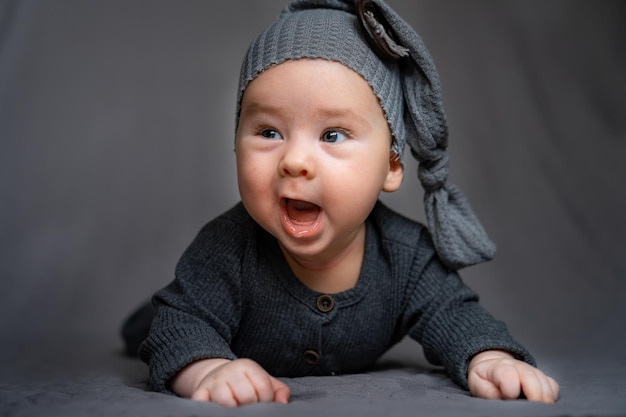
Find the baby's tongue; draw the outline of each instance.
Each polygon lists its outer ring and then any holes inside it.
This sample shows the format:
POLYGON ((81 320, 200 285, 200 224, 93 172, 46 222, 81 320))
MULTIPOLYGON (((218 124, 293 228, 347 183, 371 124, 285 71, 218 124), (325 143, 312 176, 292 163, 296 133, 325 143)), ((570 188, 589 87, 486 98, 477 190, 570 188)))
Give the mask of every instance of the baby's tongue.
POLYGON ((297 224, 312 224, 317 219, 320 209, 320 207, 312 203, 298 200, 294 200, 288 199, 286 202, 286 208, 287 214, 291 221, 297 224))

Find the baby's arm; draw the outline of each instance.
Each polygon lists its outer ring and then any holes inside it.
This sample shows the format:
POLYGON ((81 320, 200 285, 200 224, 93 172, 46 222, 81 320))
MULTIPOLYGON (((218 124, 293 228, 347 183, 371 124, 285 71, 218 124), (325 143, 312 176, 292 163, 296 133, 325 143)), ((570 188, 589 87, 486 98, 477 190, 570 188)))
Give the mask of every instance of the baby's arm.
POLYGON ((252 360, 246 359, 229 360, 225 359, 204 359, 192 363, 181 370, 171 381, 171 387, 174 392, 181 396, 203 401, 210 401, 226 406, 233 407, 258 402, 271 402, 288 403, 290 391, 287 385, 267 373, 262 367, 252 360))
POLYGON ((528 400, 549 403, 554 403, 559 397, 559 386, 553 379, 534 367, 522 361, 517 360, 507 352, 495 350, 488 350, 475 355, 471 360, 468 370, 468 383, 470 391, 473 396, 489 399, 516 399, 523 393, 528 400))

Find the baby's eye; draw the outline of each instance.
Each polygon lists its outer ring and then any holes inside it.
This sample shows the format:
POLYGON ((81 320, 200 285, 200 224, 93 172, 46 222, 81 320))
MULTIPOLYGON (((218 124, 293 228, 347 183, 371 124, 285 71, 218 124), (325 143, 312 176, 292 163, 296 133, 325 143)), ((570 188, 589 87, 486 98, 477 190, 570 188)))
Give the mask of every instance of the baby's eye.
POLYGON ((324 132, 322 135, 322 141, 329 143, 337 143, 342 142, 348 138, 347 134, 345 134, 339 131, 335 130, 331 130, 324 132))
POLYGON ((270 139, 282 139, 282 137, 278 131, 271 129, 264 129, 260 131, 260 135, 265 138, 270 139))

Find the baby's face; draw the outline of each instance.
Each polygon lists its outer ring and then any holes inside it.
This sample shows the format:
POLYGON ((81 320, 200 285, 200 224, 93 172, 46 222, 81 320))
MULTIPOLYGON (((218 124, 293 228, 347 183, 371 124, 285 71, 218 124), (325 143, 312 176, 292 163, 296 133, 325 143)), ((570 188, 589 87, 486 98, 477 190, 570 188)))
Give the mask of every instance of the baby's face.
POLYGON ((331 258, 363 231, 364 222, 382 191, 396 191, 402 180, 402 165, 391 157, 391 133, 377 98, 368 84, 359 74, 339 63, 318 59, 301 59, 283 63, 265 71, 249 84, 242 98, 240 118, 236 138, 236 151, 239 191, 246 209, 261 226, 278 239, 281 245, 291 256, 312 261, 331 258))

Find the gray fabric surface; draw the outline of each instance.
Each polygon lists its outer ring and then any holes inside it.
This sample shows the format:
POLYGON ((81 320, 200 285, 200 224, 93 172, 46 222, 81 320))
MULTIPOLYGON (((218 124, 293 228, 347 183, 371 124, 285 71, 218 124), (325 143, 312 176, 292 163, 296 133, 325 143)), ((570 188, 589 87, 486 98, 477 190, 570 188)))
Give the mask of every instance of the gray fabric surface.
POLYGON ((408 360, 408 348, 414 348, 411 344, 401 345, 384 359, 380 369, 369 373, 335 377, 311 377, 283 379, 292 389, 292 397, 289 405, 266 404, 246 406, 236 410, 148 391, 146 379, 147 369, 140 361, 127 358, 117 352, 116 345, 109 340, 104 343, 89 342, 88 350, 72 355, 56 352, 21 366, 3 364, 3 371, 0 383, 0 415, 20 417, 33 416, 152 416, 289 416, 312 417, 331 414, 335 416, 497 416, 519 417, 538 416, 626 416, 626 375, 623 364, 593 361, 550 360, 549 368, 562 384, 562 397, 556 405, 537 404, 522 400, 510 401, 490 401, 473 398, 455 385, 440 371, 428 368, 419 362, 408 360), (45 358, 51 358, 53 365, 46 363, 45 358))
MULTIPOLYGON (((438 65, 450 130, 451 180, 462 188, 499 251, 494 261, 463 271, 466 281, 481 295, 483 305, 508 324, 512 334, 532 351, 541 367, 561 382, 562 398, 556 406, 472 399, 440 374, 422 366, 417 347, 405 343, 391 354, 399 365, 375 373, 332 378, 292 379, 293 401, 289 406, 263 405, 229 410, 145 391, 147 370, 139 361, 124 358, 118 333, 122 320, 151 293, 171 280, 175 262, 201 226, 238 201, 234 170, 233 139, 235 96, 240 61, 250 40, 274 18, 285 2, 276 0, 214 2, 104 1, 0 1, 0 335, 0 416, 143 415, 421 415, 626 416, 626 377, 624 321, 626 314, 626 192, 622 182, 626 176, 626 33, 623 1, 552 2, 428 0, 390 3, 422 36, 438 65)), ((403 189, 384 198, 386 204, 419 221, 421 192, 409 160, 403 189)))

